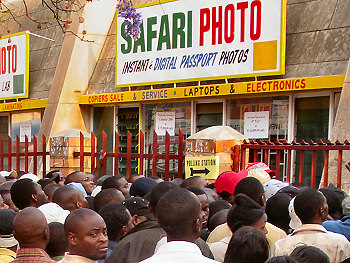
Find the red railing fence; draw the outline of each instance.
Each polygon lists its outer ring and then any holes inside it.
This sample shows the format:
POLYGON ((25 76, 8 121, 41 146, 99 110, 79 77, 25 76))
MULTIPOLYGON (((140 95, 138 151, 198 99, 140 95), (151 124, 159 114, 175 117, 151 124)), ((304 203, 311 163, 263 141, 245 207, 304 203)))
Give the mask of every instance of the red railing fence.
POLYGON ((37 175, 40 172, 38 168, 38 158, 42 157, 42 174, 45 175, 47 170, 46 163, 48 157, 50 153, 46 151, 46 138, 44 134, 42 137, 42 144, 41 151, 38 151, 38 140, 36 136, 33 136, 33 140, 30 144, 27 136, 25 136, 25 142, 20 142, 19 136, 16 136, 16 140, 15 143, 9 135, 8 137, 7 148, 7 152, 5 152, 4 138, 0 136, 0 170, 7 170, 9 171, 14 170, 18 171, 22 170, 27 173, 29 172, 29 164, 31 159, 33 162, 33 173, 37 175), (7 159, 7 167, 5 168, 5 159, 7 159), (13 165, 13 161, 15 161, 15 166, 13 165), (15 151, 12 151, 14 147, 15 151))
MULTIPOLYGON (((119 162, 119 158, 126 158, 126 177, 128 178, 131 174, 131 163, 132 159, 137 159, 139 164, 139 169, 140 173, 143 173, 144 167, 144 161, 148 160, 152 162, 151 176, 157 176, 157 168, 158 160, 164 160, 164 180, 168 181, 170 178, 170 173, 169 164, 171 160, 177 160, 177 173, 176 177, 182 178, 183 176, 184 148, 184 138, 183 133, 179 130, 176 140, 171 140, 170 135, 166 132, 164 140, 164 152, 159 153, 158 151, 160 143, 159 142, 159 137, 154 130, 153 135, 153 143, 149 147, 145 146, 145 135, 141 130, 139 133, 138 150, 137 154, 132 152, 132 135, 128 130, 127 135, 126 152, 119 152, 120 137, 116 131, 114 135, 114 148, 113 152, 107 152, 107 135, 103 130, 102 135, 102 150, 107 153, 102 167, 103 174, 107 174, 107 165, 106 158, 114 158, 113 173, 118 175, 119 162), (170 145, 176 145, 177 151, 172 153, 170 150, 170 145), (145 153, 145 147, 153 149, 151 153, 145 153)), ((75 153, 75 157, 80 156, 80 171, 84 171, 84 157, 88 155, 91 159, 91 173, 95 167, 95 158, 100 155, 96 151, 95 142, 96 138, 95 134, 91 131, 91 152, 84 152, 84 135, 80 132, 80 151, 75 153)))
POLYGON ((341 188, 342 168, 343 163, 342 161, 343 151, 350 151, 350 144, 347 139, 341 144, 338 140, 334 143, 330 142, 331 141, 324 142, 320 140, 316 143, 311 140, 308 143, 303 140, 299 142, 294 141, 290 143, 286 141, 278 141, 272 142, 270 141, 264 142, 260 140, 257 141, 251 140, 233 148, 234 156, 234 162, 239 163, 239 166, 232 167, 237 171, 245 168, 249 162, 258 162, 258 153, 262 153, 263 162, 269 165, 269 153, 273 150, 276 154, 275 169, 279 180, 279 175, 281 159, 281 154, 287 153, 286 169, 287 173, 286 179, 289 183, 291 179, 291 170, 294 160, 292 160, 293 152, 294 150, 294 157, 299 151, 299 171, 298 176, 299 180, 298 182, 302 184, 304 180, 305 151, 312 151, 311 169, 310 173, 311 177, 311 187, 316 188, 316 157, 318 152, 324 152, 323 169, 323 184, 325 188, 328 184, 329 174, 329 161, 330 151, 337 151, 337 187, 341 188), (251 160, 247 160, 247 152, 248 148, 250 152, 251 160))

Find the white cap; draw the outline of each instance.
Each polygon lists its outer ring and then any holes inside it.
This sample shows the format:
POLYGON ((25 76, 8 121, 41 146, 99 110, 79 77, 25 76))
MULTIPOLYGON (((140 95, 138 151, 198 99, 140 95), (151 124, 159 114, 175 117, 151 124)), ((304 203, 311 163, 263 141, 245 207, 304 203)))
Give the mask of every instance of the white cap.
POLYGON ((103 186, 96 186, 94 190, 92 191, 91 196, 94 197, 101 191, 102 187, 103 186))
POLYGON ((295 197, 292 199, 291 200, 288 209, 290 218, 291 218, 289 225, 292 229, 296 229, 298 227, 302 225, 302 223, 298 216, 296 214, 294 208, 294 203, 295 197))
POLYGON ((19 180, 24 179, 30 179, 35 182, 39 181, 39 177, 36 176, 36 175, 29 173, 22 175, 19 179, 19 180))
POLYGON ((289 185, 289 184, 276 179, 272 179, 268 181, 263 185, 265 193, 266 200, 267 200, 274 195, 281 189, 289 185))
POLYGON ((260 168, 254 168, 256 169, 252 169, 248 170, 248 174, 247 177, 253 177, 259 180, 262 185, 269 181, 271 178, 269 174, 264 170, 258 169, 260 168))

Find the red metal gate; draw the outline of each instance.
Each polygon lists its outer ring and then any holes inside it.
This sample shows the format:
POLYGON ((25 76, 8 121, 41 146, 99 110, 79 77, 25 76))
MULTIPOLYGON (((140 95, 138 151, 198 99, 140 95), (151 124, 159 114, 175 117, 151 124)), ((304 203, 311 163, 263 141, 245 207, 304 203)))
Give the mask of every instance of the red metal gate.
POLYGON ((337 140, 334 144, 330 141, 324 142, 321 140, 316 143, 311 140, 308 143, 303 140, 298 143, 294 141, 290 143, 286 141, 281 142, 279 141, 272 142, 270 141, 264 142, 260 140, 258 141, 251 140, 246 142, 240 146, 234 148, 234 152, 241 151, 238 158, 238 154, 235 155, 236 161, 239 158, 239 169, 244 169, 249 161, 246 158, 246 150, 248 149, 253 152, 251 162, 258 162, 258 153, 262 151, 263 155, 263 161, 268 164, 268 159, 270 151, 276 151, 276 171, 280 171, 280 165, 281 155, 283 151, 287 151, 287 181, 290 181, 291 177, 292 155, 292 151, 300 153, 299 176, 299 183, 303 183, 304 175, 304 155, 305 151, 312 151, 312 161, 310 175, 311 173, 311 187, 316 188, 316 158, 317 152, 323 151, 325 153, 324 158, 323 167, 324 187, 328 186, 328 181, 329 157, 330 151, 337 151, 337 187, 341 188, 342 166, 342 161, 343 151, 350 150, 350 144, 347 140, 341 143, 337 140))

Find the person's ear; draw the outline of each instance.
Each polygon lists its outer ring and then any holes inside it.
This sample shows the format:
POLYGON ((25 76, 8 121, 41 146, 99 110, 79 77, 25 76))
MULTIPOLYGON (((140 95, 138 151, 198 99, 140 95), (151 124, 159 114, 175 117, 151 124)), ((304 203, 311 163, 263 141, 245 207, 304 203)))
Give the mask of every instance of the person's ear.
POLYGON ((148 203, 148 211, 153 214, 152 207, 151 208, 150 203, 148 203))
POLYGON ((133 215, 132 218, 132 223, 136 226, 140 223, 140 219, 139 219, 138 215, 133 215))
POLYGON ((121 230, 122 237, 123 236, 128 232, 128 227, 125 225, 124 225, 121 230))
POLYGON ((78 200, 75 204, 76 208, 78 209, 82 208, 82 205, 78 200))
POLYGON ((77 238, 75 233, 69 232, 68 235, 68 240, 69 244, 73 245, 71 246, 76 246, 77 244, 76 238, 77 240, 77 238))
POLYGON ((196 233, 200 234, 200 233, 202 229, 202 220, 199 218, 197 218, 194 223, 193 226, 193 231, 196 233))
POLYGON ((38 201, 37 196, 36 194, 32 194, 31 197, 31 199, 35 202, 37 202, 38 201))
POLYGON ((49 233, 49 228, 46 228, 43 233, 43 239, 48 241, 49 239, 50 234, 49 233))
POLYGON ((328 215, 327 211, 325 211, 325 210, 322 206, 319 210, 320 218, 321 216, 322 221, 325 221, 328 215))

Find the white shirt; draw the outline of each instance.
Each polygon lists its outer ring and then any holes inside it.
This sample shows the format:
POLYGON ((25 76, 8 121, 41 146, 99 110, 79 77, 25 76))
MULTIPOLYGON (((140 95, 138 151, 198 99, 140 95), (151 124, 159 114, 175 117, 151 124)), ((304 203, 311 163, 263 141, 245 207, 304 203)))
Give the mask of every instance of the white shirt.
POLYGON ((201 252, 197 245, 193 243, 184 241, 171 241, 160 246, 155 254, 151 257, 140 262, 145 263, 181 263, 185 262, 194 263, 211 263, 218 262, 211 259, 204 257, 201 252))
POLYGON ((342 261, 349 257, 350 257, 350 244, 348 240, 342 235, 336 233, 328 232, 322 225, 314 224, 304 224, 297 228, 296 228, 294 232, 283 239, 277 241, 274 245, 271 250, 271 257, 288 255, 298 246, 303 245, 314 246, 322 250, 326 254, 328 255, 331 263, 337 263, 342 261))

